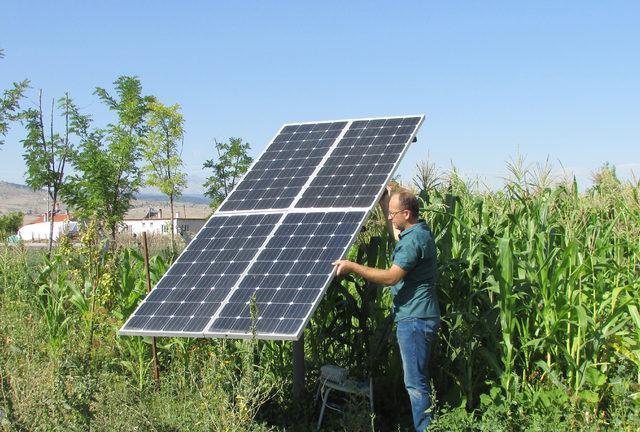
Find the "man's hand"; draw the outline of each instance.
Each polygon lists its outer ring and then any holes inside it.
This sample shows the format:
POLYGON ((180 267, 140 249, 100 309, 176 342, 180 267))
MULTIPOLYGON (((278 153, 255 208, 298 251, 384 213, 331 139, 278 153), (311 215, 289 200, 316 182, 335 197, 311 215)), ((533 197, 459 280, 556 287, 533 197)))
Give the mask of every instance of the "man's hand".
POLYGON ((336 268, 336 276, 343 276, 353 271, 353 264, 351 261, 345 260, 337 260, 332 263, 336 268))

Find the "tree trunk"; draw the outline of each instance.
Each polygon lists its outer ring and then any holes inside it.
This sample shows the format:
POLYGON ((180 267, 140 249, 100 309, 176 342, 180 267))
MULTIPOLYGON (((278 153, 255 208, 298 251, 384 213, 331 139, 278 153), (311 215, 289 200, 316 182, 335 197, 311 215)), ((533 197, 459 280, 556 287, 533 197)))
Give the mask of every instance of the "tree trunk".
POLYGON ((48 249, 48 258, 50 259, 52 254, 53 238, 54 227, 55 215, 55 210, 57 202, 57 198, 55 196, 53 199, 52 208, 49 216, 50 218, 49 240, 48 249))
POLYGON ((170 228, 171 232, 171 249, 172 259, 174 259, 176 254, 175 251, 175 247, 174 218, 174 200, 173 193, 171 193, 170 195, 169 193, 170 208, 171 216, 170 220, 171 226, 170 228))

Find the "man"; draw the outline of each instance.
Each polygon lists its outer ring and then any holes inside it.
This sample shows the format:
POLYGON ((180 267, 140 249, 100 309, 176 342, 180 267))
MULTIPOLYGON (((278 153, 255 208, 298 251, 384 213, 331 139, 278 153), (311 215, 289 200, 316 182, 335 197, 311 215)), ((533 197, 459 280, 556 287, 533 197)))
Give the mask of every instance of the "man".
POLYGON ((431 345, 436 332, 440 325, 440 314, 436 289, 436 248, 432 233, 424 220, 419 219, 419 204, 417 199, 411 192, 403 191, 390 196, 386 191, 380 203, 387 220, 387 225, 397 242, 392 255, 393 266, 385 270, 368 267, 346 260, 338 260, 333 263, 338 276, 355 273, 367 280, 374 283, 392 286, 393 302, 393 310, 397 327, 396 333, 403 364, 404 382, 411 401, 413 420, 416 431, 423 432, 428 426, 431 420, 431 400, 428 367, 431 345))

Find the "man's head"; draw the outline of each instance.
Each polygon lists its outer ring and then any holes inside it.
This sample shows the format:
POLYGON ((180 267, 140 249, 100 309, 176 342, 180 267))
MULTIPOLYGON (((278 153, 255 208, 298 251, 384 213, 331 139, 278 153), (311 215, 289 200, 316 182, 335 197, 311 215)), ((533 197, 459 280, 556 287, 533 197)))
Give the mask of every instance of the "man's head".
POLYGON ((388 217, 395 228, 401 231, 409 227, 418 222, 419 214, 419 203, 415 195, 407 191, 402 191, 392 194, 389 203, 389 212, 388 217))

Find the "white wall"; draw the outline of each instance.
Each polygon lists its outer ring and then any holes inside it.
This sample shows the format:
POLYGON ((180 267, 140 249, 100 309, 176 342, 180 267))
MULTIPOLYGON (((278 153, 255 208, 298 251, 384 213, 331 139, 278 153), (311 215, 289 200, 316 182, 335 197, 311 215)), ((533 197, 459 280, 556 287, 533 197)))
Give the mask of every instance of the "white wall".
POLYGON ((126 232, 132 235, 139 235, 145 232, 150 235, 163 234, 168 234, 169 232, 170 221, 162 219, 150 219, 146 220, 124 220, 123 222, 126 226, 126 232))
MULTIPOLYGON (((18 236, 23 240, 27 241, 48 240, 50 232, 50 222, 43 222, 39 223, 31 224, 21 227, 18 231, 18 236)), ((56 242, 60 236, 67 232, 72 233, 77 232, 77 222, 73 221, 62 221, 58 222, 54 222, 53 239, 56 242)))
MULTIPOLYGON (((170 235, 170 219, 147 219, 145 220, 124 220, 123 222, 126 227, 125 231, 132 235, 139 235, 145 232, 150 235, 170 235)), ((174 221, 174 229, 176 233, 181 235, 188 231, 195 234, 203 227, 206 222, 206 219, 186 219, 176 218, 174 221)))

